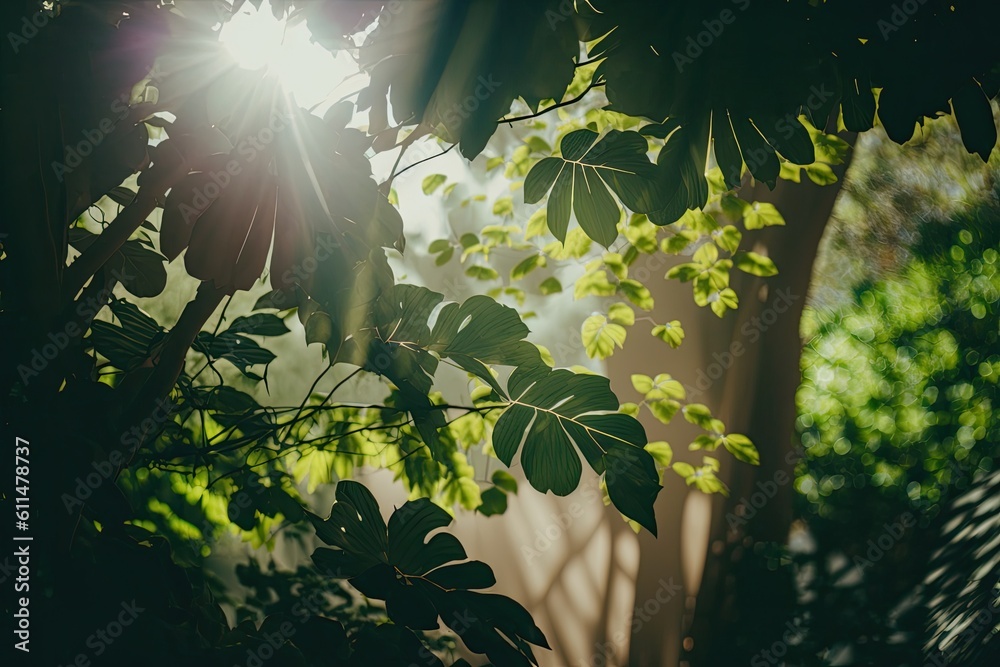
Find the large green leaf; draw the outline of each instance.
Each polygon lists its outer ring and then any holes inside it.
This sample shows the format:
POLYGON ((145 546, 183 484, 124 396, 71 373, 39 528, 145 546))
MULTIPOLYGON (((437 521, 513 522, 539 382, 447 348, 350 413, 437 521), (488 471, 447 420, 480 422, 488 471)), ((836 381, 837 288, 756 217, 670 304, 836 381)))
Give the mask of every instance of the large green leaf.
POLYGON ((473 591, 492 587, 496 582, 492 569, 481 561, 470 561, 458 539, 447 533, 431 533, 450 524, 453 518, 444 510, 424 498, 408 502, 393 513, 387 525, 383 521, 376 501, 367 488, 357 482, 343 481, 337 485, 336 498, 329 518, 325 520, 311 513, 307 514, 320 539, 333 548, 319 548, 312 555, 313 560, 323 573, 335 578, 347 578, 351 584, 367 597, 385 601, 387 614, 394 623, 415 630, 431 631, 439 629, 439 619, 461 636, 470 650, 487 655, 496 664, 520 666, 538 665, 529 644, 549 648, 546 639, 523 607, 507 597, 473 591))
POLYGON ((643 448, 646 443, 646 435, 640 423, 631 416, 617 412, 618 400, 610 388, 609 379, 597 375, 575 374, 567 370, 517 370, 509 378, 508 389, 512 402, 497 421, 493 434, 493 445, 499 458, 510 466, 517 451, 529 483, 539 491, 567 495, 578 486, 582 471, 581 454, 598 474, 605 474, 612 500, 621 512, 656 534, 653 502, 660 488, 653 459, 643 448))
MULTIPOLYGON (((377 330, 380 338, 388 348, 393 361, 409 354, 427 354, 431 352, 442 358, 448 358, 461 367, 488 383, 503 396, 503 391, 486 364, 535 367, 542 364, 538 349, 524 339, 529 332, 515 309, 503 305, 484 295, 473 296, 461 304, 450 302, 439 309, 432 332, 428 324, 432 315, 442 302, 443 295, 423 287, 408 285, 397 285, 380 300, 377 318, 377 330)), ((429 391, 431 377, 426 376, 418 384, 424 392, 429 391)), ((423 363, 421 368, 432 375, 435 368, 423 363)))
POLYGON ((593 130, 584 129, 571 132, 560 141, 562 156, 544 158, 530 170, 525 180, 524 193, 526 203, 535 203, 551 190, 547 210, 547 219, 550 230, 560 241, 565 242, 571 209, 582 228, 590 238, 607 247, 618 237, 617 224, 621 216, 621 210, 611 193, 613 192, 624 206, 635 212, 646 213, 660 208, 662 196, 656 169, 646 156, 648 147, 646 138, 637 132, 612 130, 602 138, 593 130))

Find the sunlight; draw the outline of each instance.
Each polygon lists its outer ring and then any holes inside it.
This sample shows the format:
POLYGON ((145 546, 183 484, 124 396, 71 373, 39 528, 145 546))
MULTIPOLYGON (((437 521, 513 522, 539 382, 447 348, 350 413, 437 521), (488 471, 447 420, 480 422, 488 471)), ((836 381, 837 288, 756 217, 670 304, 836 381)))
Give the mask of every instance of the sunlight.
MULTIPOLYGON (((258 11, 249 3, 222 27, 220 41, 240 67, 254 70, 266 67, 278 75, 286 89, 300 104, 308 108, 326 101, 333 102, 349 90, 338 90, 348 78, 359 73, 357 65, 344 50, 335 55, 313 41, 305 21, 290 21, 274 19, 268 0, 264 0, 258 11), (334 92, 341 92, 335 97, 334 92)), ((363 85, 358 77, 358 86, 363 85)))

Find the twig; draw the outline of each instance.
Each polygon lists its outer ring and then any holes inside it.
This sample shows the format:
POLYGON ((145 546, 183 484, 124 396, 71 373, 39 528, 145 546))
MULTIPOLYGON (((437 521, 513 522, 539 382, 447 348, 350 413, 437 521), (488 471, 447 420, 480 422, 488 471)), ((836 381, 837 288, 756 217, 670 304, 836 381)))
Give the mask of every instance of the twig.
POLYGON ((605 81, 597 81, 590 84, 581 94, 574 98, 557 103, 535 113, 521 116, 500 119, 498 123, 505 122, 509 124, 520 121, 533 119, 551 111, 556 109, 574 104, 584 98, 592 89, 605 85, 605 81))
POLYGON ((407 166, 394 175, 398 176, 419 165, 430 160, 443 156, 452 150, 457 144, 456 142, 443 151, 439 153, 422 159, 407 166))

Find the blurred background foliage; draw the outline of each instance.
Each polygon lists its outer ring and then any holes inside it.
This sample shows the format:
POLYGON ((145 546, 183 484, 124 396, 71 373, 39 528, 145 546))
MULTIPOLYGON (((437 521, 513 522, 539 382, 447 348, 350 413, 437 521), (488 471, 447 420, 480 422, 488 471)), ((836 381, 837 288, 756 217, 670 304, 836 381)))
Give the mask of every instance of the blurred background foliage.
POLYGON ((759 544, 741 557, 739 586, 753 588, 755 569, 784 569, 795 582, 796 597, 787 599, 787 633, 771 638, 755 632, 755 620, 746 617, 744 636, 735 639, 753 665, 985 665, 996 664, 998 642, 989 643, 998 628, 1000 541, 996 526, 998 441, 1000 274, 1000 194, 997 156, 986 165, 955 152, 959 136, 951 119, 931 121, 911 143, 899 148, 876 131, 863 136, 821 251, 802 328, 806 339, 798 401, 799 462, 794 480, 797 516, 789 546, 759 544))

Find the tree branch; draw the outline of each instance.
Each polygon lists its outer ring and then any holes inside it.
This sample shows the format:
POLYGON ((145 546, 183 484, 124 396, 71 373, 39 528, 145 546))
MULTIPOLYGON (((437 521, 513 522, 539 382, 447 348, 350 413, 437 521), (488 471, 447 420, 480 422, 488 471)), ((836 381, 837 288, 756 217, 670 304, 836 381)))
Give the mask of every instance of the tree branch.
POLYGON ((521 116, 500 119, 498 123, 510 123, 536 118, 553 110, 563 107, 569 106, 578 102, 584 98, 592 89, 606 85, 604 81, 594 81, 579 95, 571 99, 560 102, 535 113, 521 116))

